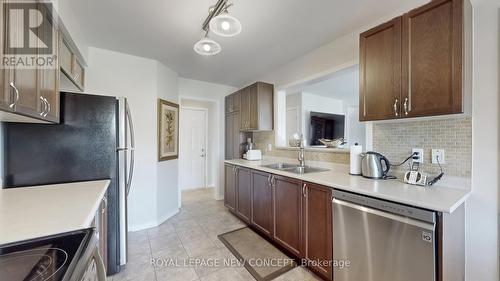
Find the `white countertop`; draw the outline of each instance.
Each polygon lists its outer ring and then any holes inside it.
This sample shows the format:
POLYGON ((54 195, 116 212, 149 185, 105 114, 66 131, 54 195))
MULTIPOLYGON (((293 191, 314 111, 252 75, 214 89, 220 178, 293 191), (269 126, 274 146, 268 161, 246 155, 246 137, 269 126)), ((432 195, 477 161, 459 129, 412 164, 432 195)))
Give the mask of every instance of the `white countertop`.
POLYGON ((270 173, 289 177, 338 189, 404 204, 441 212, 450 213, 466 201, 471 192, 470 189, 454 188, 439 186, 425 187, 405 184, 399 180, 375 180, 364 178, 360 176, 352 176, 347 173, 346 169, 338 168, 334 168, 329 171, 323 172, 304 174, 301 175, 283 171, 262 167, 260 166, 270 164, 277 162, 272 160, 252 161, 241 159, 225 160, 226 163, 245 167, 270 173))
POLYGON ((8 243, 30 239, 67 232, 86 228, 90 227, 96 212, 109 185, 110 180, 103 180, 99 181, 93 181, 28 187, 5 189, 0 189, 0 245, 8 243))

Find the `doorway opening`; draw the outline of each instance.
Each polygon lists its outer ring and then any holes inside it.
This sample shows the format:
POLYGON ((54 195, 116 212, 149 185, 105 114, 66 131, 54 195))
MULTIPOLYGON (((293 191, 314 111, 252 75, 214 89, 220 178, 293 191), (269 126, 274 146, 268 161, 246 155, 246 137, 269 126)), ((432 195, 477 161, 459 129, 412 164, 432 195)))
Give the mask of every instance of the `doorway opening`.
POLYGON ((184 98, 180 100, 180 115, 179 180, 180 196, 184 192, 188 191, 203 190, 202 194, 207 194, 206 189, 214 189, 217 181, 218 139, 217 105, 215 102, 184 98))

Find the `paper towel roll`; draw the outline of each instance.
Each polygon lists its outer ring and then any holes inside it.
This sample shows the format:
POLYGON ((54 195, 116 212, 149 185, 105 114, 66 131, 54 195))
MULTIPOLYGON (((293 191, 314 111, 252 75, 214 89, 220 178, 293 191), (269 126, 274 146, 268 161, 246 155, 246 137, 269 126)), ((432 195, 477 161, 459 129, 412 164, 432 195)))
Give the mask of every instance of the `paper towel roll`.
POLYGON ((353 175, 361 175, 361 159, 362 147, 363 146, 355 144, 357 145, 350 146, 350 174, 353 175))

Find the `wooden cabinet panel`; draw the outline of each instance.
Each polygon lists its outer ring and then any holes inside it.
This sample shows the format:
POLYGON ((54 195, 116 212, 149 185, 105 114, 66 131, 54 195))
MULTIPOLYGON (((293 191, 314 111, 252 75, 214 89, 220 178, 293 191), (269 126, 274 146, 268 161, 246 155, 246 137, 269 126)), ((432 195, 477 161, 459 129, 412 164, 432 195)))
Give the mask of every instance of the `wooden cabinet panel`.
POLYGON ((265 234, 271 236, 272 231, 273 227, 272 200, 272 188, 270 182, 271 174, 258 171, 252 170, 251 174, 252 178, 252 201, 251 224, 257 228, 265 234))
POLYGON ((404 15, 403 20, 403 99, 403 105, 407 104, 403 112, 405 117, 412 117, 459 113, 463 112, 462 107, 462 47, 463 43, 462 36, 463 0, 440 0, 431 2, 404 15))
POLYGON ((231 95, 233 96, 232 100, 232 111, 240 111, 241 109, 241 91, 239 91, 231 95))
POLYGON ((82 89, 83 89, 84 85, 84 68, 76 58, 76 56, 74 56, 73 71, 72 77, 76 84, 82 89))
POLYGON ((250 91, 248 87, 247 87, 241 90, 241 108, 240 113, 241 111, 241 120, 240 124, 241 124, 240 128, 243 130, 249 130, 250 128, 250 95, 250 91))
POLYGON ((72 71, 73 56, 72 53, 64 40, 60 34, 59 47, 59 63, 60 67, 67 75, 71 75, 72 71))
POLYGON ((243 136, 240 132, 240 113, 235 111, 232 115, 233 120, 232 123, 233 127, 232 128, 233 141, 232 145, 233 153, 233 158, 241 158, 243 154, 243 150, 242 146, 243 140, 242 141, 243 136))
POLYGON ((401 104, 401 27, 402 29, 401 16, 384 24, 365 32, 360 35, 360 121, 389 119, 398 118, 400 114, 401 104))
POLYGON ((273 207, 274 221, 273 238, 284 247, 299 257, 302 257, 302 189, 300 180, 293 179, 280 176, 274 176, 273 183, 273 207))
POLYGON ((333 258, 332 225, 332 201, 331 203, 332 191, 330 188, 314 184, 306 183, 303 187, 304 226, 303 241, 304 257, 313 262, 309 265, 315 272, 328 280, 332 280, 333 276, 333 268, 331 262, 333 258), (320 265, 318 261, 322 263, 320 265))
POLYGON ((236 205, 236 212, 245 222, 250 223, 251 211, 251 174, 249 169, 238 167, 237 170, 237 192, 236 196, 237 200, 236 205))
POLYGON ((259 117, 258 88, 257 84, 255 84, 250 86, 249 85, 247 93, 249 102, 249 116, 247 122, 249 131, 250 130, 258 130, 259 128, 259 117))
POLYGON ((37 101, 41 104, 40 112, 45 112, 43 118, 57 123, 59 122, 60 112, 59 76, 58 65, 58 51, 56 47, 58 43, 58 34, 56 27, 52 21, 50 16, 47 11, 44 9, 46 25, 50 25, 51 29, 46 29, 40 28, 39 36, 42 38, 52 38, 52 45, 54 48, 54 52, 56 56, 56 61, 53 68, 39 69, 39 91, 40 99, 37 101), (46 100, 45 105, 42 98, 46 100))
POLYGON ((232 134, 233 128, 233 116, 229 114, 225 116, 225 159, 233 159, 233 152, 234 154, 233 147, 234 147, 233 142, 233 132, 232 134))
POLYGON ((225 206, 234 212, 236 209, 236 179, 234 167, 235 166, 226 164, 225 167, 225 183, 224 202, 225 206))

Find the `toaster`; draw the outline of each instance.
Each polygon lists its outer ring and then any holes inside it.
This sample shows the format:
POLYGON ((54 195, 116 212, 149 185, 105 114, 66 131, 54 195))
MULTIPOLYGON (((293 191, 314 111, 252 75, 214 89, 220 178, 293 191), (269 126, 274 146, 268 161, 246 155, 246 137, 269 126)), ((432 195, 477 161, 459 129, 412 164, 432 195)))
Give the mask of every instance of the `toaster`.
POLYGON ((253 161, 261 160, 262 158, 262 154, 261 150, 249 150, 244 154, 243 158, 248 160, 253 161))

